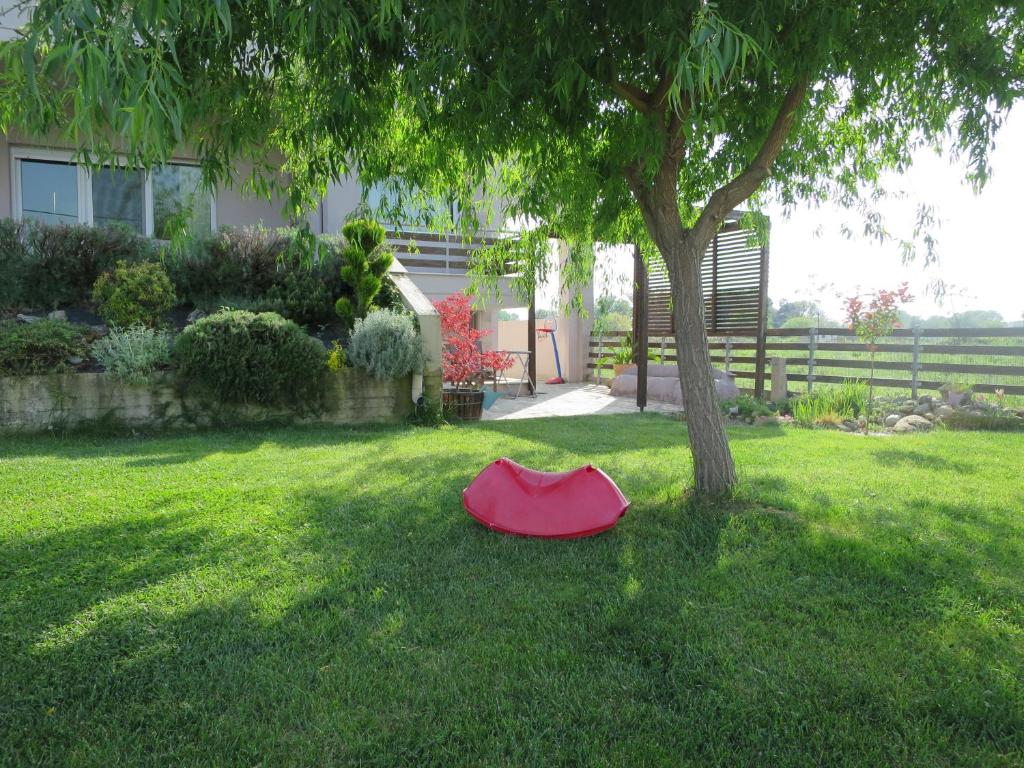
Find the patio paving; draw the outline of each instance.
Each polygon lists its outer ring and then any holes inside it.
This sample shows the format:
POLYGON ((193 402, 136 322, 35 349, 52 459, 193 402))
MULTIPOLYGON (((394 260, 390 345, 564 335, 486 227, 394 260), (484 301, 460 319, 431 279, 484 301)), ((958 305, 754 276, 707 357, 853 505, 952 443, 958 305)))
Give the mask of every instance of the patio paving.
MULTIPOLYGON (((503 397, 497 400, 491 408, 483 411, 483 420, 499 420, 588 415, 638 413, 634 397, 612 397, 608 387, 591 383, 578 383, 555 385, 541 384, 535 398, 525 394, 517 398, 503 397)), ((651 401, 646 410, 650 412, 674 413, 682 411, 681 406, 651 401)))

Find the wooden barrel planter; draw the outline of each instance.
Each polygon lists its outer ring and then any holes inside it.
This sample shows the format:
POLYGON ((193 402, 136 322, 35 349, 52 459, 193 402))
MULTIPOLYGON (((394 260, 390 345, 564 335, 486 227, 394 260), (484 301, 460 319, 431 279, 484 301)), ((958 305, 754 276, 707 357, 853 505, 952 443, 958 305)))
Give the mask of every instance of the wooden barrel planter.
POLYGON ((444 389, 443 394, 443 405, 446 412, 464 420, 481 420, 484 392, 479 389, 444 389))

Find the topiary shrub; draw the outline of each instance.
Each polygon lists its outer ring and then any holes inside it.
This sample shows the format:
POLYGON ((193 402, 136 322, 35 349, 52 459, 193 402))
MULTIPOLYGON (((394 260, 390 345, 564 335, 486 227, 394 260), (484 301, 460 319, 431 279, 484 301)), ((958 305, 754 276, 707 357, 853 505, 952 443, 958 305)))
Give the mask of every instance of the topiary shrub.
POLYGON ((83 304, 89 301, 95 281, 105 272, 112 270, 120 262, 134 263, 157 259, 153 242, 125 228, 116 226, 48 225, 36 222, 27 222, 24 237, 27 253, 20 304, 38 308, 52 308, 66 304, 83 304))
POLYGON ((378 222, 365 219, 356 219, 345 224, 342 231, 346 241, 342 254, 343 264, 340 269, 340 277, 353 295, 340 297, 335 304, 336 313, 345 325, 352 326, 356 320, 367 316, 374 304, 374 300, 380 291, 387 273, 393 262, 393 254, 385 246, 386 232, 378 222))
POLYGON ((198 383, 220 402, 236 404, 253 403, 262 405, 304 407, 318 402, 326 372, 326 351, 321 343, 310 336, 298 325, 273 313, 255 313, 238 310, 226 310, 206 317, 187 327, 177 338, 173 352, 173 359, 183 379, 198 383))
POLYGON ((67 358, 84 355, 83 329, 65 321, 44 319, 27 324, 10 320, 0 321, 0 375, 28 375, 49 373, 66 369, 67 358))
POLYGON ((175 303, 174 289, 163 266, 154 262, 145 262, 133 264, 120 260, 113 271, 102 274, 94 284, 92 297, 97 306, 97 311, 107 324, 115 327, 126 328, 136 325, 155 327, 160 323, 162 314, 172 308, 175 303))
POLYGON ((412 318, 408 315, 390 310, 378 310, 361 319, 357 319, 349 341, 348 360, 351 365, 365 369, 377 378, 392 378, 404 376, 420 369, 424 361, 423 344, 412 318))
POLYGON ((122 330, 113 328, 108 335, 95 341, 91 348, 92 355, 112 376, 124 382, 137 385, 147 383, 156 371, 170 363, 171 343, 171 336, 169 332, 139 325, 122 330))

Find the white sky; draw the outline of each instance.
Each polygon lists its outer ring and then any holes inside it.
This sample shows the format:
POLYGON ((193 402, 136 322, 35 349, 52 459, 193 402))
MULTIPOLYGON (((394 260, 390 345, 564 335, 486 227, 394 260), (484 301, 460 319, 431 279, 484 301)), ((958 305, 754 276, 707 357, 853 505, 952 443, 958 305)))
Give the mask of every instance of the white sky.
MULTIPOLYGON (((1024 234, 1014 226, 1024 215, 1024 107, 1013 112, 997 135, 991 158, 992 177, 978 195, 964 180, 964 169, 929 151, 919 152, 911 169, 902 176, 892 175, 883 183, 888 192, 906 192, 905 198, 883 201, 879 208, 891 233, 910 237, 919 203, 932 205, 939 224, 932 231, 938 242, 939 262, 925 269, 922 258, 904 267, 897 243, 881 244, 860 234, 864 225, 857 212, 830 205, 797 207, 787 219, 778 206, 766 209, 772 220, 770 249, 769 296, 777 303, 782 299, 813 299, 820 302, 827 316, 841 318, 841 297, 858 291, 892 287, 906 280, 916 300, 905 309, 916 315, 945 314, 972 309, 994 309, 1008 321, 1024 318, 1024 234), (946 282, 948 292, 940 304, 930 297, 929 286, 936 278, 946 282), (840 231, 845 221, 856 234, 851 240, 840 231)), ((629 253, 621 250, 607 262, 607 274, 598 276, 597 294, 604 280, 618 287, 609 292, 629 298, 632 267, 629 253)), ((540 307, 550 303, 543 300, 553 291, 540 291, 540 307)))

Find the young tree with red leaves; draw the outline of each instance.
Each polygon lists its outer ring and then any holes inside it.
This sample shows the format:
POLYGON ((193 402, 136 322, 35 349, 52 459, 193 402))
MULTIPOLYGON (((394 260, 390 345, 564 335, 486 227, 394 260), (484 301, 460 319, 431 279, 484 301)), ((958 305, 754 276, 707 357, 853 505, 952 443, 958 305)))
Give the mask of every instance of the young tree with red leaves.
POLYGON ((866 346, 869 353, 870 363, 868 412, 864 427, 866 433, 873 405, 873 386, 878 339, 891 335, 896 328, 900 327, 899 316, 899 307, 912 301, 913 297, 909 292, 907 283, 903 282, 896 290, 880 289, 864 298, 859 294, 848 297, 845 302, 845 313, 848 326, 866 346))
POLYGON ((492 351, 482 351, 478 342, 492 332, 472 328, 472 308, 470 300, 465 294, 456 293, 433 303, 440 315, 442 338, 442 365, 443 381, 456 387, 476 389, 482 384, 485 372, 492 371, 499 372, 508 369, 512 364, 508 356, 492 351))

